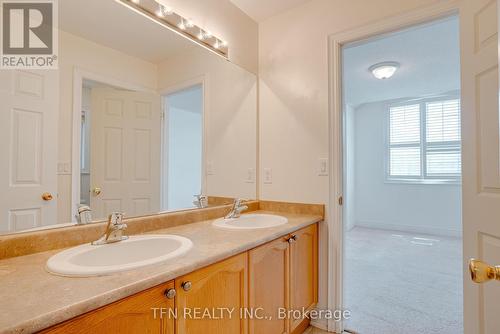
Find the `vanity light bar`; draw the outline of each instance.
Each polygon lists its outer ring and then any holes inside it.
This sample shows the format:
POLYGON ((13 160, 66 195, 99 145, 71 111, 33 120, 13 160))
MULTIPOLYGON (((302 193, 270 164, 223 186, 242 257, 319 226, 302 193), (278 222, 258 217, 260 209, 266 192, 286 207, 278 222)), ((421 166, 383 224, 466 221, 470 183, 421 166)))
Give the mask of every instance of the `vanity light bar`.
POLYGON ((194 24, 192 20, 185 18, 174 12, 172 8, 160 3, 159 0, 114 0, 117 2, 155 22, 185 38, 228 60, 228 44, 223 40, 212 35, 212 33, 194 24))

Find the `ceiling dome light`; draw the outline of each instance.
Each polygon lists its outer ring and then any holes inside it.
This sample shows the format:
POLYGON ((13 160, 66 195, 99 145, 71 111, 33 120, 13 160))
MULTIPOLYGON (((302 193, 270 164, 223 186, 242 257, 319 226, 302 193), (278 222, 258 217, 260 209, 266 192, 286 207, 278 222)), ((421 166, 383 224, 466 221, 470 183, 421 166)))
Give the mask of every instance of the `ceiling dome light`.
POLYGON ((388 79, 392 77, 400 67, 400 64, 396 62, 383 62, 374 65, 369 68, 370 72, 371 71, 375 78, 382 80, 388 79))

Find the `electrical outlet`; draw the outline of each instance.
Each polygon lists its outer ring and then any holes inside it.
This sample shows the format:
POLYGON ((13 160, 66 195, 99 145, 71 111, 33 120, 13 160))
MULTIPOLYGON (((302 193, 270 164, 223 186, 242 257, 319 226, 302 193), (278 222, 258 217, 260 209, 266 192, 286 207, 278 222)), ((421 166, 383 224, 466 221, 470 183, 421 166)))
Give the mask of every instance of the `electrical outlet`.
POLYGON ((253 168, 248 168, 247 173, 247 177, 245 181, 247 183, 255 183, 255 169, 253 168))
POLYGON ((319 176, 328 176, 328 159, 322 158, 320 158, 319 161, 319 176))
POLYGON ((264 168, 263 173, 263 183, 266 184, 272 184, 272 169, 270 168, 264 168))

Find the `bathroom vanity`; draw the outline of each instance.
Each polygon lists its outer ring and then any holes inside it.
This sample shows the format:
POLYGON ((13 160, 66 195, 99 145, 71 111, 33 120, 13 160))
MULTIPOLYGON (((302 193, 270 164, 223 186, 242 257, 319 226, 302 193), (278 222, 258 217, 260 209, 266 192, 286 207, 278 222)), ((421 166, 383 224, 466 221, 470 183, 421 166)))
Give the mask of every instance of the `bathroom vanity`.
MULTIPOLYGON (((319 224, 324 220, 324 206, 257 201, 249 204, 249 212, 241 217, 244 222, 246 217, 276 215, 287 219, 287 223, 272 227, 241 230, 220 227, 214 224, 228 210, 229 206, 173 213, 146 218, 125 220, 132 234, 147 235, 175 235, 192 240, 192 248, 182 256, 157 264, 101 276, 81 277, 66 277, 48 273, 46 266, 48 260, 61 252, 61 240, 76 233, 83 242, 94 240, 103 232, 99 226, 71 227, 42 234, 46 250, 38 248, 36 253, 24 246, 36 242, 43 232, 4 237, 2 245, 20 249, 17 256, 0 260, 0 294, 9 308, 0 314, 0 333, 94 333, 202 333, 302 333, 309 323, 307 318, 280 318, 278 312, 286 316, 286 311, 297 310, 297 314, 316 306, 318 291, 318 242, 319 224), (226 310, 224 319, 214 319, 218 315, 211 308, 235 309, 230 318, 226 310), (212 317, 194 321, 195 313, 210 310, 212 317), (177 319, 170 313, 177 308, 177 319), (264 316, 273 317, 263 320, 258 318, 264 316), (243 315, 240 320, 240 308, 243 315)), ((75 240, 63 247, 73 247, 82 243, 75 240)), ((127 260, 127 252, 122 254, 127 260)))
POLYGON ((173 334, 222 333, 267 334, 302 333, 309 323, 307 317, 291 318, 286 311, 297 310, 299 315, 315 306, 318 296, 318 232, 325 213, 323 205, 258 201, 259 170, 258 121, 258 79, 255 70, 239 67, 229 55, 235 35, 219 36, 220 31, 210 31, 159 0, 65 0, 57 2, 58 27, 52 32, 58 43, 58 67, 51 70, 20 68, 0 72, 0 132, 6 134, 1 151, 6 159, 0 160, 0 190, 3 195, 0 205, 0 292, 3 307, 0 311, 0 333, 154 333, 173 334), (222 314, 198 312, 221 307, 227 310, 223 319, 213 319, 222 314), (170 310, 178 310, 174 318, 170 310))
POLYGON ((308 319, 280 319, 277 310, 281 308, 284 315, 284 310, 308 310, 315 306, 317 299, 317 225, 314 224, 252 249, 209 266, 197 270, 162 284, 48 329, 41 333, 182 333, 302 333, 309 324, 308 319), (195 312, 210 312, 199 319, 190 319, 197 316, 195 312), (273 319, 251 319, 253 311, 255 317, 269 316, 273 319), (177 320, 170 311, 177 309, 177 320), (229 310, 217 310, 222 307, 229 310), (240 309, 244 316, 240 318, 240 309))

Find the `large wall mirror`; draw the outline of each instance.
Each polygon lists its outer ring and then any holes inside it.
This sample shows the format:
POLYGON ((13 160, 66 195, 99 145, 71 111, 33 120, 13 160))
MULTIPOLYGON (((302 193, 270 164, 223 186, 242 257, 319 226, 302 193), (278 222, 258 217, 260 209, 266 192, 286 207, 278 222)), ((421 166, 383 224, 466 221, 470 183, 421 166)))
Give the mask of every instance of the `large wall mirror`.
POLYGON ((255 75, 120 4, 114 0, 59 0, 59 70, 0 70, 0 125, 2 158, 0 163, 2 200, 0 204, 0 233, 13 233, 37 228, 56 227, 75 223, 79 208, 86 206, 91 208, 94 220, 103 220, 110 212, 121 211, 128 217, 148 215, 166 211, 189 209, 213 203, 224 203, 235 197, 256 199, 257 83, 255 75), (195 196, 201 194, 213 199, 208 201, 195 196))

